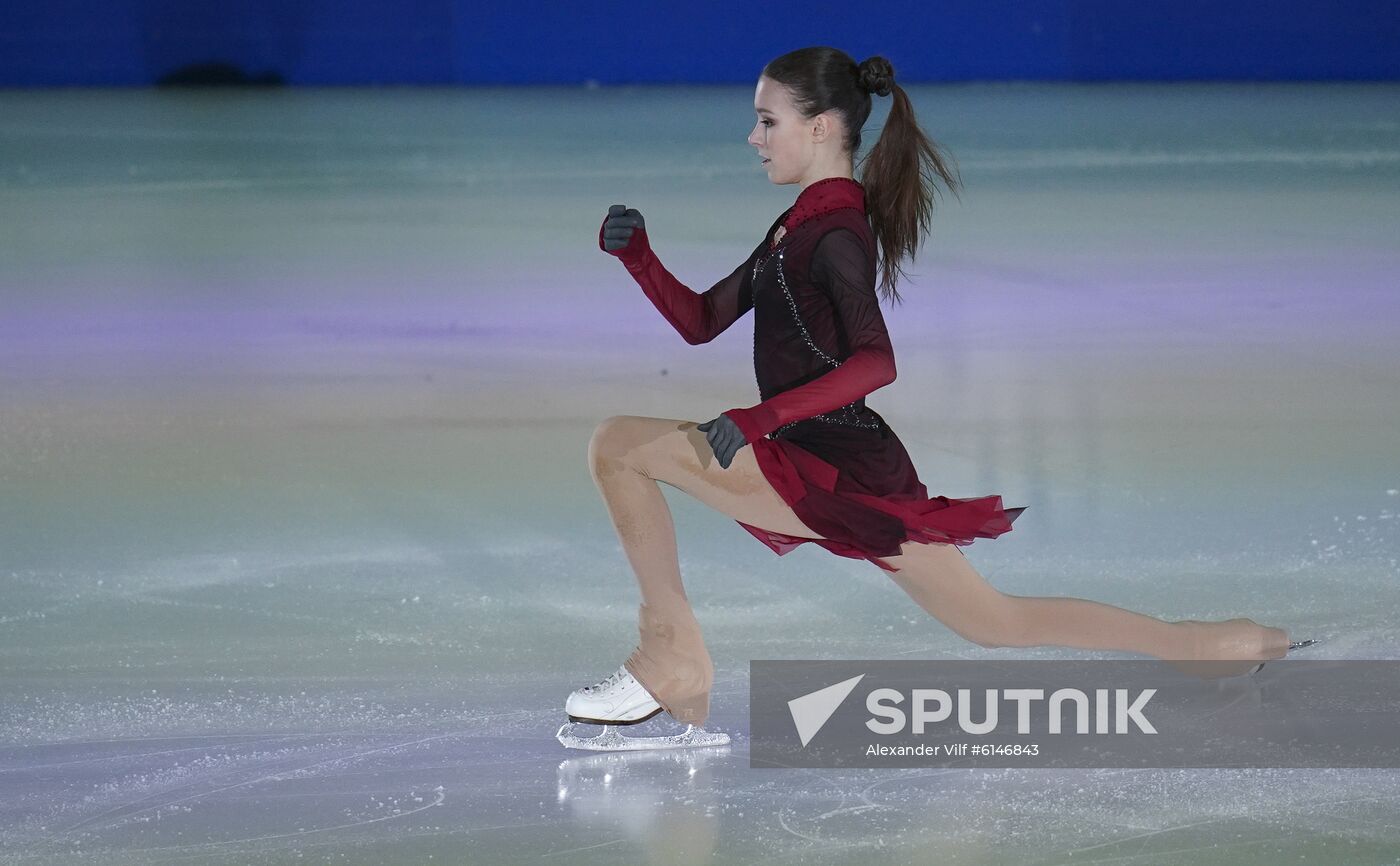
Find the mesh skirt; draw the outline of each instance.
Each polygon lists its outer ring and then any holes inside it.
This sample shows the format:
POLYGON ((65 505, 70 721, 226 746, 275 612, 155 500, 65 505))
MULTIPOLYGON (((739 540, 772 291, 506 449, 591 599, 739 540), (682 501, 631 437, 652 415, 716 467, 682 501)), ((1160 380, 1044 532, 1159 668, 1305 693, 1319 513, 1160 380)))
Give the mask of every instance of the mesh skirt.
POLYGON ((882 419, 879 430, 823 423, 801 424, 779 436, 751 442, 761 472, 802 522, 824 538, 810 539, 775 532, 735 521, 780 556, 805 543, 814 543, 840 556, 869 560, 887 571, 894 571, 879 558, 901 554, 900 545, 908 541, 969 545, 977 538, 995 538, 1008 531, 1025 507, 1004 508, 999 494, 969 498, 929 497, 903 445, 882 419))

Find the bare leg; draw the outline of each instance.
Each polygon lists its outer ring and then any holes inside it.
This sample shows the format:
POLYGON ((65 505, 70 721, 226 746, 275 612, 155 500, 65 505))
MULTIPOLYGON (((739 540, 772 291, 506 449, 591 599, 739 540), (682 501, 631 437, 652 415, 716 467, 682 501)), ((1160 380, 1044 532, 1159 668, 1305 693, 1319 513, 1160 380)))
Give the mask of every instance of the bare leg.
POLYGON ((800 522, 763 476, 751 448, 741 449, 728 469, 721 468, 695 422, 634 416, 614 416, 599 424, 589 444, 589 466, 640 588, 639 644, 624 665, 675 720, 700 725, 708 718, 713 666, 681 579, 673 519, 659 485, 664 483, 689 494, 722 513, 755 526, 806 537, 820 538, 800 522))
POLYGON ((713 667, 681 578, 673 521, 667 504, 657 482, 617 460, 595 457, 591 462, 594 479, 605 502, 625 554, 637 578, 641 596, 639 615, 640 643, 624 665, 677 721, 701 724, 708 715, 708 693, 713 681, 713 667))
POLYGON ((1170 622, 1103 603, 1078 598, 1014 596, 1001 593, 983 579, 954 545, 905 543, 899 556, 885 558, 886 563, 900 570, 890 575, 920 606, 965 638, 986 647, 1058 646, 1143 653, 1166 660, 1191 661, 1222 660, 1248 660, 1249 664, 1201 666, 1177 665, 1184 670, 1211 670, 1215 676, 1244 672, 1256 661, 1282 657, 1287 651, 1288 633, 1241 618, 1217 622, 1178 621, 1170 622))

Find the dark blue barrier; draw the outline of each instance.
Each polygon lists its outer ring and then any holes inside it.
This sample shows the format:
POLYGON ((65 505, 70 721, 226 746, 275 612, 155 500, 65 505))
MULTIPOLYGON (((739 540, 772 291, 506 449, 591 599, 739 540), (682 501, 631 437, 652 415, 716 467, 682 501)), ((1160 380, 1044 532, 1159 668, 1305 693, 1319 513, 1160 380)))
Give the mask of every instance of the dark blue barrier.
POLYGON ((165 80, 256 81, 294 84, 416 84, 751 83, 765 61, 794 47, 833 44, 860 59, 876 52, 890 57, 903 81, 1244 79, 1253 80, 1377 80, 1400 78, 1400 4, 1394 0, 1231 0, 1137 3, 1124 0, 958 0, 942 3, 896 0, 877 6, 775 0, 686 5, 605 2, 488 4, 463 0, 230 0, 224 3, 195 0, 5 0, 0 6, 0 86, 145 85, 165 80))

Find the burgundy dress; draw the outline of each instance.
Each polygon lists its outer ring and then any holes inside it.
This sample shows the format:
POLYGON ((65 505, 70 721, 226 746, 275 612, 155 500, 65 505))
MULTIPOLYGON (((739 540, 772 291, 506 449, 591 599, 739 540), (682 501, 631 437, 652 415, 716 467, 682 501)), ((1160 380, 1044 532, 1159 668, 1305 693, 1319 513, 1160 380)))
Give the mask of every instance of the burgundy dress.
POLYGON ((824 538, 811 540, 736 522, 780 555, 808 541, 842 556, 869 560, 892 572, 879 558, 897 555, 906 540, 970 545, 976 537, 994 538, 1006 532, 1024 508, 1003 508, 1000 495, 960 499, 928 495, 902 443, 877 412, 865 405, 865 395, 895 380, 895 360, 876 295, 876 241, 865 212, 863 185, 848 178, 828 178, 808 185, 744 263, 701 295, 674 279, 652 252, 644 228, 636 231, 626 248, 614 251, 656 307, 691 345, 709 342, 752 308, 754 312, 754 365, 761 403, 726 411, 752 446, 761 472, 802 522, 824 538), (780 222, 787 230, 780 243, 769 243, 780 222))

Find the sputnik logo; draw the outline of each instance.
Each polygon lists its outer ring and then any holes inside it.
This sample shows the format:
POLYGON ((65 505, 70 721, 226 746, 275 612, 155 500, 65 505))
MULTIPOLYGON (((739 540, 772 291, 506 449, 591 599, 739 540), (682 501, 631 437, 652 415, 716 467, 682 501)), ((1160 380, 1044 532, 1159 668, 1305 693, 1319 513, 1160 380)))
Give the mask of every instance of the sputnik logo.
POLYGON ((859 682, 865 675, 857 676, 788 701, 789 709, 802 746, 806 746, 809 742, 821 729, 859 682))

